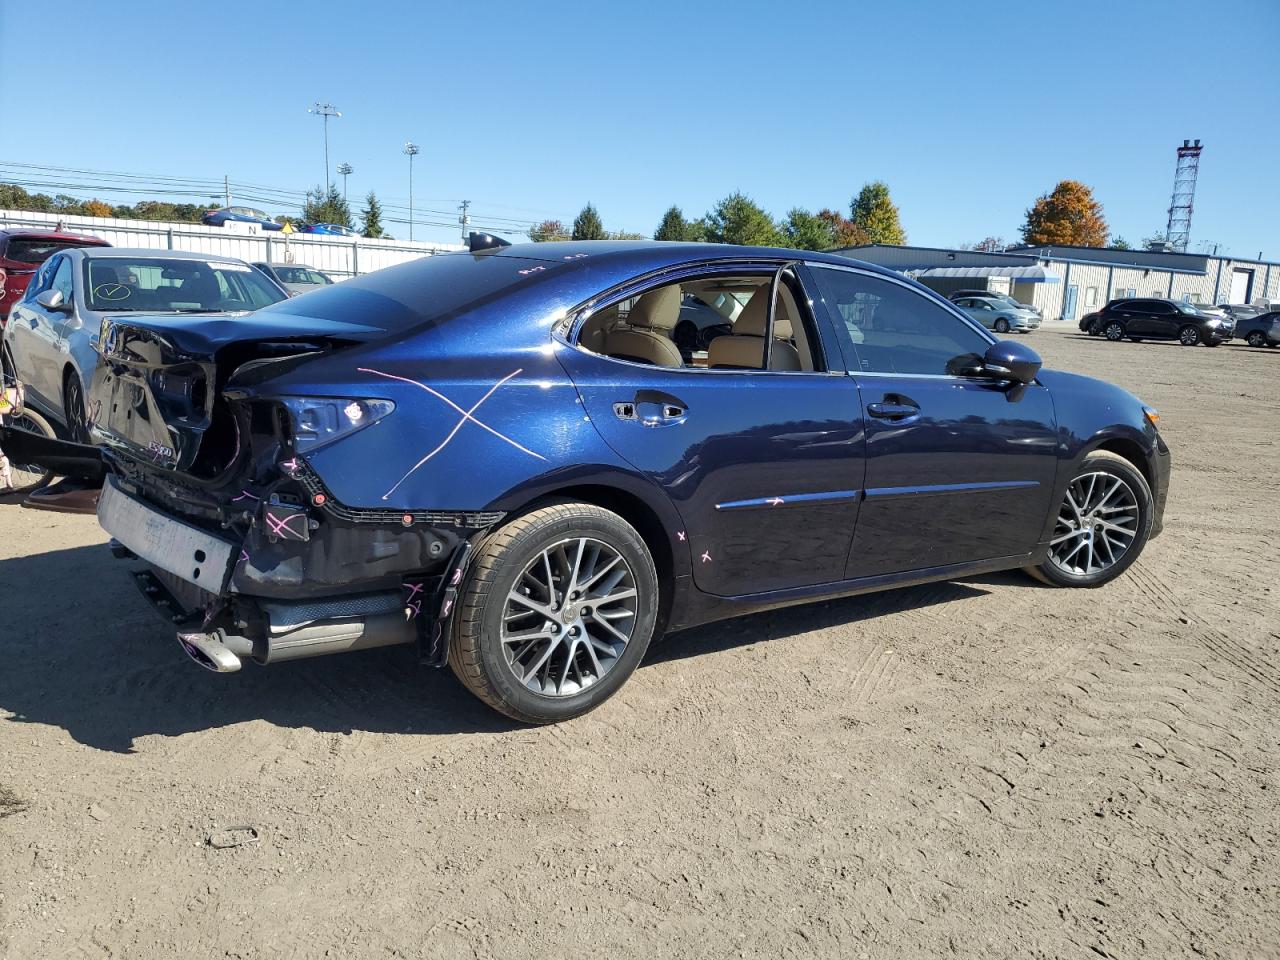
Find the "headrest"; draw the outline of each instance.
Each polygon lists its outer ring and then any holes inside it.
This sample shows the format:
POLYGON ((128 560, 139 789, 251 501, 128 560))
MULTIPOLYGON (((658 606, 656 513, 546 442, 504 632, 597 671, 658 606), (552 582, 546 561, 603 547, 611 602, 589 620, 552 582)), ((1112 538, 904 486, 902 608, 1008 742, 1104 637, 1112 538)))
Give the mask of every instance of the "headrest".
POLYGON ((631 308, 627 320, 630 326, 636 328, 652 328, 662 330, 671 330, 678 322, 682 298, 680 285, 672 284, 643 294, 631 308))
MULTIPOLYGON (((771 283, 765 283, 758 288, 746 305, 734 324, 733 333, 737 336, 747 336, 764 337, 766 324, 771 283)), ((789 289, 781 283, 774 321, 774 339, 790 339, 793 335, 793 299, 789 289)))

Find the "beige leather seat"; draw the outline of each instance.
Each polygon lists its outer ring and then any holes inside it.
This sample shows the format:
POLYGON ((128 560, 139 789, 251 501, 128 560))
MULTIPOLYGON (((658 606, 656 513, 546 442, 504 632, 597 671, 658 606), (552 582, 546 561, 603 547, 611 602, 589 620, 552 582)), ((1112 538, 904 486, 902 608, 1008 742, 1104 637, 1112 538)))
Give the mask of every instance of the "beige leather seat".
MULTIPOLYGON (((732 335, 717 337, 708 346, 708 366, 714 368, 762 369, 770 290, 770 283, 764 283, 752 296, 735 322, 732 335)), ((800 371, 802 367, 800 354, 790 340, 793 334, 794 305, 789 290, 780 284, 778 301, 774 321, 774 340, 771 352, 770 370, 800 371)))
POLYGON ((617 326, 606 333, 602 352, 608 356, 641 361, 664 367, 679 367, 683 365, 681 354, 668 334, 678 322, 681 303, 681 291, 679 285, 669 285, 642 295, 632 306, 625 326, 617 326))

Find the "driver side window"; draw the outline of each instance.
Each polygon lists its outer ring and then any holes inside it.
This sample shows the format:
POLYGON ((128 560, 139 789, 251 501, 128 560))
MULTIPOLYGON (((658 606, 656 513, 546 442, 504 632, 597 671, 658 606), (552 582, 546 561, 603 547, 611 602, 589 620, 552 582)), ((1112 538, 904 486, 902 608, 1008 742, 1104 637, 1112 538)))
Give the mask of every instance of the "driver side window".
POLYGON ((971 325, 903 284, 862 273, 812 264, 811 269, 843 343, 850 369, 854 372, 958 376, 978 364, 991 342, 971 325))

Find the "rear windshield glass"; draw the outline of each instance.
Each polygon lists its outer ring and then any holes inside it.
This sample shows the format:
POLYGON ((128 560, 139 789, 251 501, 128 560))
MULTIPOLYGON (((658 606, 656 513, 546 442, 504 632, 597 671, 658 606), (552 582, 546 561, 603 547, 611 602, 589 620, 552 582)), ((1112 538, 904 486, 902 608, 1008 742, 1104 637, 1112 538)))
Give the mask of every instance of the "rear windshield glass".
POLYGON ((55 253, 65 249, 100 245, 90 242, 62 239, 52 239, 11 237, 4 255, 14 261, 35 264, 42 263, 55 253))
POLYGON ((209 261, 136 257, 105 257, 87 261, 86 299, 90 308, 99 311, 143 311, 192 313, 252 311, 283 300, 286 295, 247 264, 231 261, 209 261))
POLYGON ((329 277, 307 267, 289 266, 278 266, 273 269, 281 282, 288 283, 327 285, 332 283, 329 277))
POLYGON ((527 280, 531 272, 548 269, 542 262, 524 258, 462 252, 436 255, 385 269, 309 292, 305 298, 284 301, 272 307, 271 311, 310 317, 358 323, 383 330, 393 335, 473 309, 527 280))

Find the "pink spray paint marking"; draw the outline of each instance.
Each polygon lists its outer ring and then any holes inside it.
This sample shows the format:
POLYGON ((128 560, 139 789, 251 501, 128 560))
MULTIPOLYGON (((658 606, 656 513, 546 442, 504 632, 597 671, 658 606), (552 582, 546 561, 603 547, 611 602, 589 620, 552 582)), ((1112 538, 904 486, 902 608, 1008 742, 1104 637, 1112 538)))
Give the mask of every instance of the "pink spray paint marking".
POLYGON ((302 539, 302 533, 291 528, 290 524, 296 520, 305 520, 305 516, 301 514, 293 514, 281 520, 268 513, 263 513, 272 534, 278 536, 283 536, 287 533, 295 538, 302 539))
POLYGON ((701 557, 702 562, 705 563, 711 562, 712 558, 709 551, 704 551, 701 557))
POLYGON ((502 386, 522 372, 522 368, 517 369, 493 385, 469 410, 465 410, 447 397, 422 382, 368 368, 357 368, 358 372, 369 373, 416 386, 441 400, 462 416, 440 443, 423 457, 400 478, 380 499, 387 500, 408 478, 428 461, 445 449, 468 421, 485 430, 519 450, 539 460, 545 460, 545 457, 527 448, 473 416, 474 412, 502 386))
POLYGON ((517 271, 519 275, 526 276, 538 272, 544 271, 546 269, 543 265, 517 271))
POLYGON ((679 542, 685 542, 687 538, 686 537, 686 531, 678 531, 676 535, 679 542))

